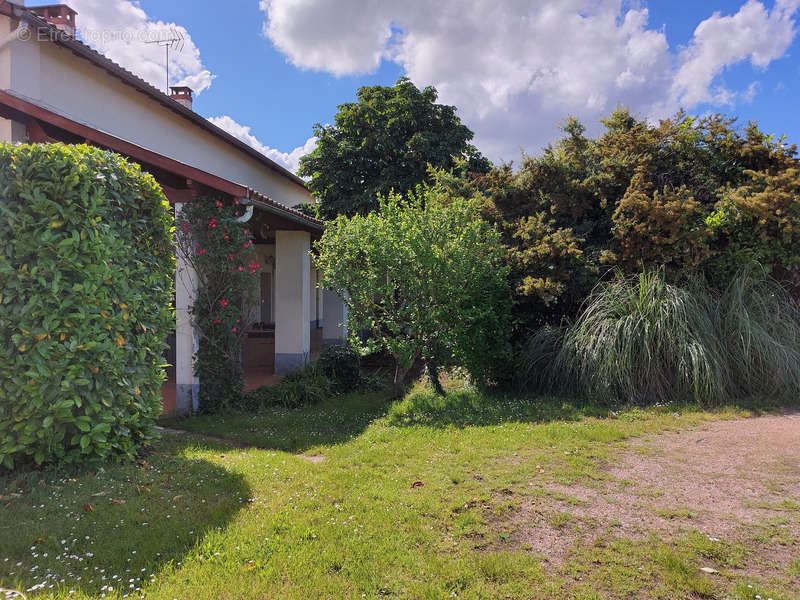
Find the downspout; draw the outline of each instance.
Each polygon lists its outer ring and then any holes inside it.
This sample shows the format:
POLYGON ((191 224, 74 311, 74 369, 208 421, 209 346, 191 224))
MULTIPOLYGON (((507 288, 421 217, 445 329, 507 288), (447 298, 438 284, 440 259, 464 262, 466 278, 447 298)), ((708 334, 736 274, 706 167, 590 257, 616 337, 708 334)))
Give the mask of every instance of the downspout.
MULTIPOLYGON (((232 219, 233 222, 242 223, 248 222, 252 217, 254 212, 254 208, 257 207, 261 210, 275 215, 287 220, 295 222, 302 225, 308 226, 310 224, 303 217, 284 211, 270 204, 249 197, 247 198, 238 198, 239 203, 247 207, 245 212, 242 216, 232 219)), ((322 230, 322 227, 316 227, 316 229, 322 230)))
POLYGON ((245 223, 249 221, 252 217, 254 213, 254 206, 248 198, 239 198, 239 203, 247 207, 245 213, 239 217, 233 218, 233 222, 241 223, 245 223))

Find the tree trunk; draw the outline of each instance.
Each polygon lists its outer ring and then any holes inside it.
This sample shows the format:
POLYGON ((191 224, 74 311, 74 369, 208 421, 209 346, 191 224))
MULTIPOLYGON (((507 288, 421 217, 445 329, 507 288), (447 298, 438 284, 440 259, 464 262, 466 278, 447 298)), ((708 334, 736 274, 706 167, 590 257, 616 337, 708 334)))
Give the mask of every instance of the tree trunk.
POLYGON ((404 387, 404 379, 408 369, 401 368, 400 360, 396 359, 396 365, 393 383, 393 398, 397 399, 403 395, 404 387))
POLYGON ((438 367, 434 361, 428 358, 425 362, 431 384, 434 390, 437 395, 444 396, 445 394, 444 390, 439 379, 438 367))

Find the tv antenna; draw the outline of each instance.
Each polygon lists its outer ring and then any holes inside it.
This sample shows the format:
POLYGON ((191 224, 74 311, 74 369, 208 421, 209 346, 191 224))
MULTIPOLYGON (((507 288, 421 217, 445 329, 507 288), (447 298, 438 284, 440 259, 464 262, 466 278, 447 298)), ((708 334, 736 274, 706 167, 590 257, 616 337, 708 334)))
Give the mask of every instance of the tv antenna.
POLYGON ((184 46, 185 39, 182 33, 174 27, 171 27, 167 36, 159 39, 144 42, 147 44, 154 44, 165 48, 166 84, 166 93, 169 93, 170 82, 169 73, 169 59, 170 49, 174 50, 180 53, 184 46))

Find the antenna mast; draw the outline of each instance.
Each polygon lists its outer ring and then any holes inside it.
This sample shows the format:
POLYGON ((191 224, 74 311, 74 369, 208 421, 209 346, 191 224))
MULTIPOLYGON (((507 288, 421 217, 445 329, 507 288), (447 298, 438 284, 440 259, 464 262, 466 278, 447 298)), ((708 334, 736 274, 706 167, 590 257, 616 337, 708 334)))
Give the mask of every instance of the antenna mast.
POLYGON ((169 72, 169 57, 170 49, 176 50, 179 53, 183 50, 185 38, 182 33, 173 26, 166 37, 155 40, 146 41, 145 44, 154 44, 165 48, 166 86, 166 93, 169 94, 170 81, 169 72))

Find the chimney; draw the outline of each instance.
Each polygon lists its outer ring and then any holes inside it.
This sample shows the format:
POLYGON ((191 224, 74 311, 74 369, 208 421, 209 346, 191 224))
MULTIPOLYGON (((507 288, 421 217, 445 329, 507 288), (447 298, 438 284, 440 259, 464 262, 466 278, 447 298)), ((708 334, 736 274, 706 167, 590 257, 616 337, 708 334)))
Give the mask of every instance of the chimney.
POLYGON ((169 97, 178 102, 187 108, 192 109, 193 99, 193 92, 191 88, 186 86, 170 86, 171 93, 169 97))
POLYGON ((31 11, 70 36, 75 37, 76 29, 76 18, 77 12, 65 4, 54 4, 41 6, 26 7, 31 11))

